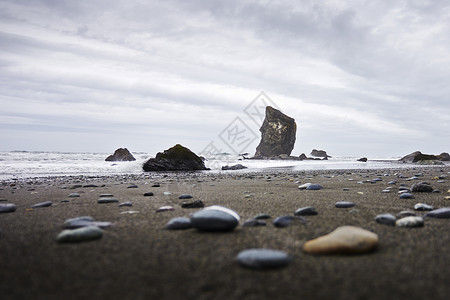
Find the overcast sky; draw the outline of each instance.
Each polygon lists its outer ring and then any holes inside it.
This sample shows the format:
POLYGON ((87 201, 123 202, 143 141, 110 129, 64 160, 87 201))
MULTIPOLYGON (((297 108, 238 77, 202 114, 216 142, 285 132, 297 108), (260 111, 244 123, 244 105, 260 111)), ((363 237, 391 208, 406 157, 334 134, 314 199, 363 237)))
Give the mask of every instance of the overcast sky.
POLYGON ((86 152, 111 152, 120 147, 126 147, 131 151, 158 152, 180 143, 198 153, 210 145, 225 152, 254 152, 260 138, 259 128, 262 122, 255 114, 263 103, 274 105, 297 121, 297 141, 292 155, 309 154, 313 148, 326 150, 331 156, 403 156, 416 150, 437 154, 450 151, 450 1, 315 1, 225 1, 66 0, 0 0, 0 151, 23 150, 86 152), (232 135, 233 131, 246 134, 237 147, 232 135))

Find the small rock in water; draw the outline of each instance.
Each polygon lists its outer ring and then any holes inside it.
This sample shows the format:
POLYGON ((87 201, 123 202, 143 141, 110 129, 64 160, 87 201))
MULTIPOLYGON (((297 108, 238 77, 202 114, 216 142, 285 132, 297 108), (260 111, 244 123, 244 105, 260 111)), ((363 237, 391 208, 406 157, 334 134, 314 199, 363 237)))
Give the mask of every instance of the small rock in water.
POLYGON ((321 190, 323 187, 319 184, 313 184, 309 185, 306 189, 307 190, 321 190))
POLYGON ((237 261, 241 266, 256 269, 279 268, 287 266, 293 259, 286 253, 282 251, 278 250, 267 249, 261 248, 263 249, 250 249, 244 250, 239 253, 236 258, 237 261))
POLYGON ((415 203, 414 209, 418 211, 432 211, 434 209, 433 206, 427 204, 421 203, 417 203, 416 205, 415 203))
POLYGON ((266 214, 259 214, 254 217, 254 218, 259 220, 266 219, 270 219, 271 217, 270 215, 266 214))
POLYGON ((443 207, 445 208, 441 208, 434 210, 431 211, 426 214, 425 213, 425 217, 439 218, 446 218, 444 219, 450 218, 450 207, 443 207))
POLYGON ((172 206, 163 206, 159 208, 156 211, 156 213, 171 211, 174 211, 174 207, 172 206))
POLYGON ((335 203, 335 207, 338 208, 347 208, 354 207, 356 204, 354 202, 346 201, 339 201, 335 203))
POLYGON ((424 221, 422 217, 418 216, 409 216, 397 220, 395 225, 398 227, 420 227, 424 226, 424 221))
POLYGON ((418 192, 431 193, 433 190, 432 186, 428 183, 424 182, 418 182, 420 183, 416 183, 411 186, 411 191, 414 192, 418 192))
POLYGON ((192 214, 190 218, 194 228, 195 228, 201 231, 231 231, 239 224, 240 218, 238 214, 232 210, 218 205, 213 205, 215 206, 210 206, 192 214))
POLYGON ((52 201, 46 201, 44 202, 38 203, 33 205, 32 208, 48 207, 52 205, 52 201))
POLYGON ((73 243, 94 240, 102 238, 103 232, 99 227, 95 226, 88 226, 86 227, 82 227, 77 229, 73 229, 63 230, 57 237, 57 242, 62 243, 73 243))
POLYGON ((13 212, 16 210, 16 205, 11 203, 8 203, 4 204, 0 204, 0 213, 4 213, 13 212))
POLYGON ((148 196, 154 196, 154 193, 152 192, 148 192, 143 195, 145 196, 147 197, 148 196))
POLYGON ((403 192, 400 196, 400 199, 412 199, 416 198, 411 194, 406 192, 404 194, 403 192))
POLYGON ((300 208, 295 211, 294 215, 298 216, 307 215, 317 215, 318 213, 316 209, 313 207, 310 206, 306 207, 300 208))
POLYGON ((74 193, 70 193, 68 197, 71 198, 80 197, 80 194, 75 192, 74 193))
POLYGON ((101 204, 110 203, 115 203, 120 202, 117 199, 113 198, 105 198, 107 197, 98 199, 98 201, 97 202, 101 204))
POLYGON ((251 227, 266 226, 267 223, 265 221, 253 218, 245 221, 242 226, 245 227, 251 227))
POLYGON ((132 206, 132 202, 127 201, 127 202, 120 203, 118 206, 118 207, 122 207, 127 206, 127 207, 132 206))
POLYGON ((198 200, 188 203, 184 203, 180 206, 183 208, 202 208, 204 207, 204 203, 200 200, 198 200))
POLYGON ((378 236, 374 233, 358 227, 352 226, 343 226, 336 229, 331 233, 309 241, 304 244, 303 250, 308 253, 315 254, 337 254, 341 253, 346 254, 356 254, 369 252, 374 250, 378 244, 378 236))
POLYGON ((178 218, 174 218, 169 221, 166 226, 166 229, 173 230, 182 230, 192 228, 192 224, 190 219, 185 217, 176 217, 178 218))
POLYGON ((397 219, 396 218, 396 217, 391 214, 380 214, 376 216, 375 220, 376 222, 381 224, 394 226, 397 219))

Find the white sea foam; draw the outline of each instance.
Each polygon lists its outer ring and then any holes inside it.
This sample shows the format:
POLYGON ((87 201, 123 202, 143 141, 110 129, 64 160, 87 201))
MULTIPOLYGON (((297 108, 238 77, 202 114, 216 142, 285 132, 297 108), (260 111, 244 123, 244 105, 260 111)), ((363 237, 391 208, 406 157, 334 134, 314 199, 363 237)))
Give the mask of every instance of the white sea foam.
MULTIPOLYGON (((145 161, 149 159, 153 155, 146 153, 132 153, 137 160, 133 162, 106 162, 105 159, 109 154, 105 153, 78 153, 56 152, 37 152, 14 151, 10 152, 0 152, 0 180, 12 179, 16 178, 21 179, 35 177, 90 175, 95 176, 129 174, 143 174, 142 166, 145 161)), ((358 169, 367 169, 398 168, 410 166, 409 164, 400 164, 397 162, 398 158, 370 158, 367 163, 357 162, 355 157, 338 157, 327 160, 306 160, 302 161, 284 160, 239 160, 240 157, 233 155, 217 155, 215 156, 209 156, 205 162, 206 167, 211 168, 212 172, 220 172, 222 166, 229 165, 241 164, 247 167, 244 171, 257 171, 275 169, 283 169, 296 171, 305 170, 358 169)), ((226 172, 236 172, 234 171, 223 171, 226 172)))

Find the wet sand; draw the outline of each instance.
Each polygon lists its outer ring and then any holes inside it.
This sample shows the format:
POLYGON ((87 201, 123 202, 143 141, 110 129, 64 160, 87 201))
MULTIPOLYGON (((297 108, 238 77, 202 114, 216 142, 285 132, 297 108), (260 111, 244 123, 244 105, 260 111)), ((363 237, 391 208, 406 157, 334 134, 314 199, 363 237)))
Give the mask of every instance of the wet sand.
POLYGON ((84 177, 62 177, 1 183, 0 197, 7 200, 0 203, 15 203, 17 208, 16 212, 0 214, 0 285, 1 299, 292 299, 447 299, 450 294, 450 220, 426 218, 424 228, 400 228, 375 223, 375 215, 383 213, 395 214, 404 210, 413 210, 414 204, 420 202, 432 205, 436 208, 449 207, 450 176, 440 183, 433 177, 450 175, 450 166, 393 170, 334 170, 302 172, 274 171, 255 173, 193 173, 149 174, 144 176, 84 177), (199 209, 183 209, 180 204, 191 201, 178 199, 179 194, 192 194, 195 200, 201 200, 207 205, 221 205, 235 210, 241 217, 242 222, 264 212, 272 216, 264 227, 237 227, 234 231, 225 233, 202 233, 194 229, 171 231, 165 229, 166 223, 173 217, 188 216, 199 209), (304 242, 330 232, 341 225, 355 225, 378 233, 380 243, 375 252, 361 255, 340 255, 318 256, 303 253, 302 248, 304 242), (92 216, 95 220, 112 222, 113 226, 105 230, 101 240, 73 244, 58 244, 55 239, 66 219, 86 215, 92 216), (293 257, 292 264, 281 269, 259 271, 243 268, 236 263, 235 258, 239 251, 250 248, 268 248, 286 251, 293 257), (283 215, 292 215, 297 208, 313 205, 320 213, 316 216, 308 216, 306 225, 298 222, 286 228, 277 228, 272 225, 273 218, 283 215), (414 193, 415 199, 399 199, 398 188, 402 183, 408 185, 424 180, 442 193, 414 193), (98 204, 99 194, 110 193, 121 202, 132 201, 133 207, 117 207, 118 203, 98 204), (322 184, 324 189, 316 191, 298 190, 298 181, 322 184), (355 201, 356 207, 345 209, 334 208, 335 201, 355 201), (53 202, 51 207, 30 209, 33 204, 49 200, 53 202), (166 205, 174 205, 175 211, 155 213, 156 209, 166 205), (391 193, 381 193, 391 180, 397 180, 391 193), (408 181, 404 178, 397 178, 399 172, 408 177, 420 175, 418 180, 408 181), (99 187, 69 188, 76 184, 95 184, 99 187), (381 177, 382 181, 375 183, 357 183, 381 177), (67 198, 73 191, 81 195, 77 198, 67 198), (153 192, 155 196, 143 197, 145 192, 153 192), (140 212, 135 214, 120 214, 131 210, 140 212), (139 188, 126 188, 135 183, 139 188), (151 187, 155 183, 160 183, 160 187, 151 187), (163 195, 168 190, 172 195, 163 195))

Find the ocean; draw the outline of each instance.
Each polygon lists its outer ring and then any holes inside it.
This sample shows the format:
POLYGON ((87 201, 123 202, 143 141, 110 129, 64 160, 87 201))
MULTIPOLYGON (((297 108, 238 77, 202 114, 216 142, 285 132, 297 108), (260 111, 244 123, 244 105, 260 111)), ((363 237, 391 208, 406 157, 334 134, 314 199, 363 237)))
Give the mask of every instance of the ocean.
MULTIPOLYGON (((11 152, 0 152, 0 180, 22 179, 40 177, 63 176, 75 176, 79 175, 90 176, 100 176, 130 174, 143 174, 142 164, 154 155, 141 152, 132 152, 137 161, 131 162, 108 162, 104 159, 112 153, 85 153, 49 152, 9 151, 11 152)), ((312 160, 299 161, 277 160, 239 160, 238 156, 225 154, 208 157, 204 164, 212 170, 207 172, 221 172, 221 166, 241 164, 249 168, 244 171, 259 171, 281 169, 298 171, 305 170, 361 169, 377 169, 406 167, 411 165, 398 163, 398 157, 382 158, 369 158, 368 163, 357 162, 357 157, 334 157, 327 160, 311 161, 312 160)))

